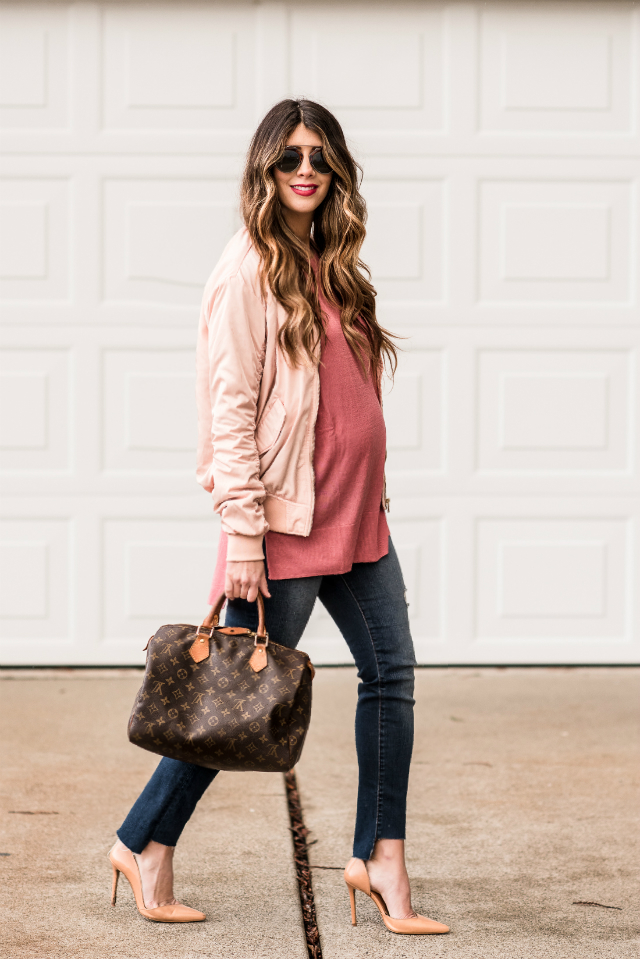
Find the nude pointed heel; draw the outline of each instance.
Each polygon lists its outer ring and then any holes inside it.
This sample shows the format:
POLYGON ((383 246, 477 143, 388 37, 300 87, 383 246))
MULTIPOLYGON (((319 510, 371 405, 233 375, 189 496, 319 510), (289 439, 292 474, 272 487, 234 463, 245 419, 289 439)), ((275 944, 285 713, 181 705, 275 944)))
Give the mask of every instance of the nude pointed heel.
POLYGON ((116 905, 117 894, 118 878, 119 880, 120 870, 112 863, 113 875, 112 886, 111 905, 114 906, 116 905))
POLYGON ((347 882, 350 897, 351 911, 351 915, 352 925, 355 926, 357 925, 356 911, 355 888, 347 882))
POLYGON ((448 926, 420 915, 407 919, 396 919, 390 916, 383 897, 371 888, 368 875, 364 861, 354 857, 349 863, 344 872, 344 878, 348 888, 351 902, 352 925, 356 925, 355 890, 361 891, 370 897, 377 907, 384 923, 388 930, 397 934, 444 934, 450 931, 448 926))
POLYGON ((108 855, 113 869, 112 895, 111 902, 115 907, 118 879, 121 871, 124 875, 132 888, 138 912, 147 919, 159 922, 187 922, 202 921, 206 919, 205 914, 191 908, 178 903, 148 909, 144 902, 141 877, 137 860, 130 850, 121 851, 116 855, 114 846, 108 855))

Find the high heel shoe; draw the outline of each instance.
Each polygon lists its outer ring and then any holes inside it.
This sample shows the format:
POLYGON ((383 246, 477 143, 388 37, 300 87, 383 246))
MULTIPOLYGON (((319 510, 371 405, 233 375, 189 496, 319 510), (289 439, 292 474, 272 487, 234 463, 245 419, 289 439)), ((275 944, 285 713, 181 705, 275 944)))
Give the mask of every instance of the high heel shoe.
POLYGON ((128 850, 123 854, 122 849, 117 857, 114 852, 115 847, 110 851, 109 857, 113 870, 113 877, 111 905, 115 906, 116 902, 118 878, 121 871, 128 880, 134 894, 136 905, 140 914, 147 919, 160 922, 187 922, 202 921, 206 919, 205 914, 191 908, 178 903, 170 905, 159 906, 151 909, 147 908, 144 902, 141 877, 138 863, 133 853, 128 850))
POLYGON ((442 934, 450 931, 448 926, 420 915, 406 919, 396 919, 390 916, 383 897, 371 888, 366 866, 363 860, 353 858, 347 866, 344 872, 344 878, 349 890, 351 905, 352 925, 357 925, 356 916, 355 893, 356 889, 368 895, 378 908, 385 926, 392 932, 399 934, 442 934))

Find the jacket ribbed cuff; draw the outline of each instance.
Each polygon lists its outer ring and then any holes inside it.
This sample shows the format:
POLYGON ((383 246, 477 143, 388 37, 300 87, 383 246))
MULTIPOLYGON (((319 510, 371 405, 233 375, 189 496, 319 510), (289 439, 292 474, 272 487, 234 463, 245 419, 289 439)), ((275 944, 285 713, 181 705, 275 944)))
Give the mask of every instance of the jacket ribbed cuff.
POLYGON ((236 534, 228 534, 227 551, 227 561, 247 561, 264 560, 263 545, 264 534, 252 536, 235 533, 236 534))

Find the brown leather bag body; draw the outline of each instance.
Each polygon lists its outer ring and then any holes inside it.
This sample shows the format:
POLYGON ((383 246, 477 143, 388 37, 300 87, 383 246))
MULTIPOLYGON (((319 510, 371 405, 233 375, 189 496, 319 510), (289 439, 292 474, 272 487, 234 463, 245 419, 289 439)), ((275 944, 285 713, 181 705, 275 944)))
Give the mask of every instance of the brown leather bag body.
POLYGON ((240 627, 218 627, 218 619, 226 597, 222 594, 200 627, 182 624, 162 626, 148 642, 145 674, 129 720, 128 733, 131 742, 154 753, 213 769, 228 770, 287 771, 295 765, 300 757, 310 720, 313 667, 306 653, 271 642, 265 629, 264 601, 258 592, 259 624, 256 632, 240 627))

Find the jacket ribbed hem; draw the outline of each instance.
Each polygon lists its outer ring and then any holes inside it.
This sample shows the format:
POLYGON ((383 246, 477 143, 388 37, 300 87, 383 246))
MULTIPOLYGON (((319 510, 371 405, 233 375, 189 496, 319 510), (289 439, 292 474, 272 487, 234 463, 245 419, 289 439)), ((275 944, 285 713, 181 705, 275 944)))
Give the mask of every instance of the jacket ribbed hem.
POLYGON ((252 536, 235 533, 236 534, 228 534, 227 555, 227 561, 252 561, 264 559, 263 546, 264 534, 252 536))
MULTIPOLYGON (((273 531, 302 536, 309 535, 305 532, 308 519, 308 509, 304 505, 267 495, 264 502, 264 516, 269 528, 273 531)), ((251 561, 264 559, 263 542, 265 533, 253 536, 226 531, 228 536, 227 555, 227 561, 251 561)))
POLYGON ((267 493, 263 504, 265 518, 272 531, 308 537, 311 526, 309 520, 310 507, 274 496, 267 493))

